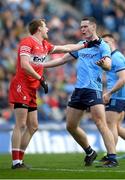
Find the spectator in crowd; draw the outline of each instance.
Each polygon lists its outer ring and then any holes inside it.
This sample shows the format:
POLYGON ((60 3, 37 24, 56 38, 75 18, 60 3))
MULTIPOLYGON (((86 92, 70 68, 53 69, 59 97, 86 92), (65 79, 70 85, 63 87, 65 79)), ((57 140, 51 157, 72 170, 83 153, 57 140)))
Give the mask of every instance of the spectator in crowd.
MULTIPOLYGON (((65 2, 69 4, 68 14, 62 5, 60 0, 59 3, 53 5, 53 1, 49 0, 31 0, 27 1, 23 0, 7 0, 5 1, 0 1, 0 11, 1 15, 0 22, 0 65, 5 72, 4 77, 0 81, 0 85, 4 94, 3 98, 5 102, 8 98, 8 90, 7 88, 11 79, 15 73, 15 67, 16 51, 19 40, 23 37, 27 35, 26 26, 29 21, 34 18, 44 17, 47 21, 48 27, 51 27, 51 31, 49 33, 50 41, 55 44, 60 44, 75 43, 80 40, 80 36, 79 25, 78 21, 80 17, 84 15, 91 16, 95 16, 98 23, 99 23, 99 27, 98 31, 100 35, 105 32, 110 32, 114 34, 118 41, 118 45, 121 52, 125 55, 125 20, 125 5, 124 0, 102 0, 104 1, 96 0, 78 0, 76 1, 72 0, 68 0, 65 2), (78 16, 74 13, 73 8, 77 11, 78 16), (113 26, 113 31, 111 28, 111 23, 113 26)), ((64 69, 75 69, 74 62, 70 62, 70 63, 63 66, 56 70, 47 70, 48 80, 49 86, 51 87, 57 76, 56 72, 57 73, 61 72, 62 84, 68 88, 68 83, 71 79, 65 80, 65 78, 70 77, 72 78, 72 71, 67 71, 64 69), (55 76, 52 75, 55 74, 55 76)), ((10 115, 11 120, 6 122, 13 123, 14 120, 12 111, 10 111, 11 107, 7 101, 6 109, 10 115)), ((5 110, 1 105, 0 108, 2 115, 5 110)), ((42 110, 43 104, 39 104, 40 110, 42 110)), ((60 92, 58 87, 56 84, 56 91, 60 92)), ((48 93, 51 95, 55 89, 51 89, 53 90, 48 93)), ((42 94, 41 88, 37 94, 42 94)), ((55 58, 53 55, 50 55, 50 59, 55 58)), ((66 91, 68 101, 69 92, 66 91)), ((74 85, 75 79, 72 83, 72 87, 74 85)), ((57 84, 60 83, 57 80, 57 84)), ((58 93, 57 94, 57 100, 58 98, 58 93)), ((40 122, 42 119, 40 117, 40 122)))

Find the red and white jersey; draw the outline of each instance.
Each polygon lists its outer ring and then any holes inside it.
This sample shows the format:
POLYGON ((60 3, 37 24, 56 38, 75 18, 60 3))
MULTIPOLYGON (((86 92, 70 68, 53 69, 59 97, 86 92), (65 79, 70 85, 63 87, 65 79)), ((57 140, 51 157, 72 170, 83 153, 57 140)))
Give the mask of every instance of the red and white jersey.
POLYGON ((19 45, 18 51, 17 66, 16 76, 15 77, 16 81, 17 81, 24 85, 26 84, 27 85, 31 88, 36 89, 38 88, 40 84, 39 80, 37 80, 30 75, 23 69, 21 67, 20 63, 21 55, 25 55, 29 56, 31 65, 37 73, 41 76, 43 73, 43 68, 42 63, 45 59, 48 54, 53 50, 54 46, 46 40, 41 41, 43 42, 37 42, 39 41, 32 36, 30 36, 21 40, 20 44, 19 45))

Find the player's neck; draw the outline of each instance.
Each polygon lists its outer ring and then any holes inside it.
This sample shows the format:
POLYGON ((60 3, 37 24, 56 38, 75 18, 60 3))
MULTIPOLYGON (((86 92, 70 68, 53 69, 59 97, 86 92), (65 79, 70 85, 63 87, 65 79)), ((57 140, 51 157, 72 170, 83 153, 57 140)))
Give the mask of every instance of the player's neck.
POLYGON ((92 39, 92 41, 96 39, 97 40, 100 38, 96 35, 98 34, 94 34, 92 37, 91 41, 92 39))
POLYGON ((40 34, 34 34, 32 35, 33 39, 35 39, 38 43, 42 44, 43 39, 44 40, 41 36, 40 34))
POLYGON ((91 36, 86 40, 91 41, 92 41, 96 39, 98 40, 100 38, 96 35, 93 35, 91 36))
POLYGON ((116 50, 118 48, 116 46, 112 46, 111 49, 112 52, 116 50))

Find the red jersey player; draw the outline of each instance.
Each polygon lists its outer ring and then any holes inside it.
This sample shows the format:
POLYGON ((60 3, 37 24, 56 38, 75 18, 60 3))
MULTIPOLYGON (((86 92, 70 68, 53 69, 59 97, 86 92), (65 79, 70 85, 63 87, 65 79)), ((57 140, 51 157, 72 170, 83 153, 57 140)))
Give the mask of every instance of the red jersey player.
POLYGON ((12 80, 10 86, 9 97, 10 103, 14 103, 14 110, 16 121, 12 136, 12 169, 23 168, 27 168, 22 161, 23 159, 24 153, 29 143, 31 138, 38 128, 37 112, 36 97, 36 91, 40 85, 44 88, 45 94, 48 91, 47 86, 42 76, 43 74, 43 68, 42 63, 45 59, 46 56, 50 53, 63 53, 73 51, 84 48, 87 44, 75 44, 77 45, 72 44, 60 46, 54 46, 45 39, 48 39, 48 34, 47 36, 48 29, 44 20, 40 19, 36 19, 29 23, 29 29, 30 35, 22 40, 19 45, 18 52, 17 65, 16 74, 12 80))

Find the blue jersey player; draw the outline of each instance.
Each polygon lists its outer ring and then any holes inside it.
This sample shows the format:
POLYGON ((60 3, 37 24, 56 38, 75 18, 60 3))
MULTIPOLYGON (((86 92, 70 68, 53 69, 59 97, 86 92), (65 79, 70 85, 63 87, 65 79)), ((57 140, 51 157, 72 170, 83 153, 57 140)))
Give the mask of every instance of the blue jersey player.
MULTIPOLYGON (((121 138, 125 139, 125 130, 121 125, 122 120, 124 119, 125 103, 125 58, 121 52, 117 49, 116 41, 112 35, 110 34, 105 34, 104 36, 103 34, 103 39, 108 43, 110 47, 112 52, 111 55, 112 61, 112 65, 111 70, 106 73, 107 87, 107 91, 103 96, 104 102, 106 105, 106 118, 108 125, 108 126, 112 132, 113 136, 114 136, 115 144, 117 145, 118 140, 118 136, 123 137, 121 138)), ((102 161, 105 161, 107 158, 105 155, 102 159, 102 161)))
POLYGON ((78 43, 84 43, 84 41, 90 42, 88 48, 85 48, 78 51, 72 52, 70 54, 66 54, 63 58, 57 59, 46 63, 42 65, 45 67, 54 67, 65 63, 73 59, 77 59, 77 77, 75 89, 68 104, 67 111, 67 129, 76 141, 84 150, 86 154, 84 161, 86 166, 91 166, 97 155, 97 154, 91 147, 88 141, 87 136, 83 129, 79 126, 82 115, 83 117, 84 110, 90 108, 90 113, 91 111, 92 118, 100 132, 104 141, 107 150, 108 156, 108 160, 101 166, 106 167, 112 167, 117 166, 115 144, 113 136, 107 125, 106 121, 105 110, 103 103, 102 96, 102 73, 103 69, 106 70, 110 70, 111 66, 111 58, 110 60, 111 53, 110 49, 107 43, 106 43, 101 39, 97 36, 96 29, 96 20, 92 17, 82 18, 81 25, 81 31, 83 40, 78 43))

